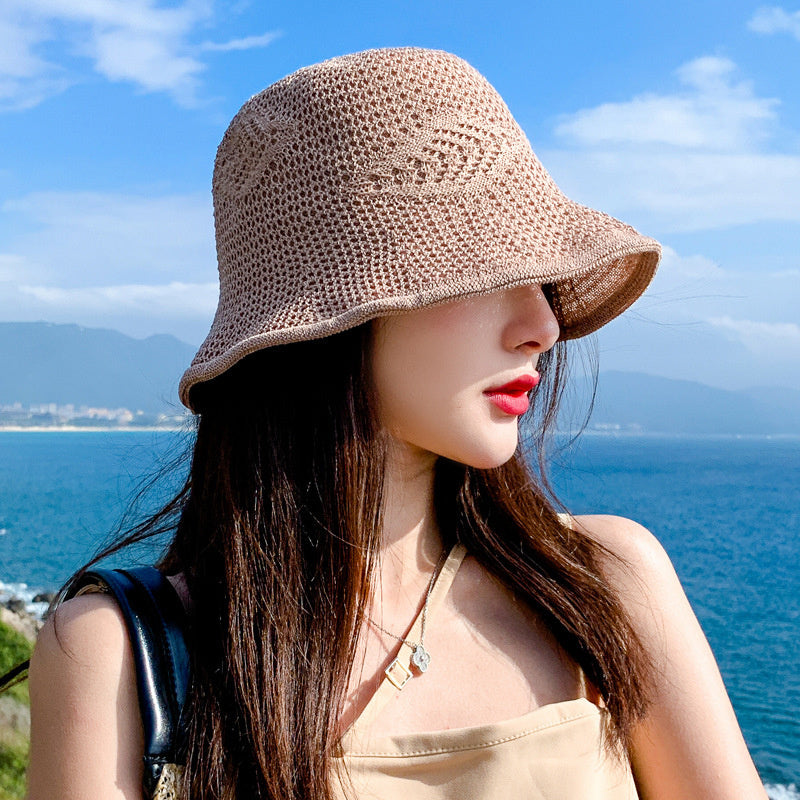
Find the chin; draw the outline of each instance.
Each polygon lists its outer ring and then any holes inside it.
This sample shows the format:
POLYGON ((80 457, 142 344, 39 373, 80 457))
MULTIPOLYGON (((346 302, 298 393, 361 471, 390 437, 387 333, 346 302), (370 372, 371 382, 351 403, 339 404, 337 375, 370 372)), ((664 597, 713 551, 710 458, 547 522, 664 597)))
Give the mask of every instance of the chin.
POLYGON ((480 446, 461 453, 457 456, 448 456, 452 459, 476 469, 493 469, 503 465, 513 457, 517 447, 518 441, 516 435, 511 439, 504 441, 485 442, 480 446))
POLYGON ((511 452, 500 457, 477 459, 467 464, 477 469, 494 469, 501 466, 509 461, 514 455, 513 449, 511 452))

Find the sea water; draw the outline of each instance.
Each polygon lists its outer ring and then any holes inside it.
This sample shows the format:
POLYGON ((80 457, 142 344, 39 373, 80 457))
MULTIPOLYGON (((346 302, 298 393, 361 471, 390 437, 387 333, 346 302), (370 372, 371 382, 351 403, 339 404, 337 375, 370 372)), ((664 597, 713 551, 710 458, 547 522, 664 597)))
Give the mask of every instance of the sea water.
MULTIPOLYGON (((749 746, 772 800, 800 800, 800 503, 800 439, 584 436, 578 444, 562 451, 555 460, 552 478, 561 497, 573 513, 611 513, 631 517, 653 530, 670 555, 714 651, 749 746)), ((56 589, 114 531, 126 503, 144 475, 155 473, 188 444, 185 434, 161 432, 0 432, 0 597, 15 594, 31 601, 36 591, 56 589)), ((179 485, 186 466, 163 476, 156 491, 142 501, 142 509, 154 508, 179 485)), ((154 559, 163 541, 132 554, 142 563, 154 559)))
POLYGON ((800 439, 621 437, 584 436, 576 447, 564 453, 554 473, 559 491, 572 513, 610 513, 632 517, 655 533, 670 555, 694 609, 711 644, 751 752, 773 800, 800 798, 800 635, 800 439))

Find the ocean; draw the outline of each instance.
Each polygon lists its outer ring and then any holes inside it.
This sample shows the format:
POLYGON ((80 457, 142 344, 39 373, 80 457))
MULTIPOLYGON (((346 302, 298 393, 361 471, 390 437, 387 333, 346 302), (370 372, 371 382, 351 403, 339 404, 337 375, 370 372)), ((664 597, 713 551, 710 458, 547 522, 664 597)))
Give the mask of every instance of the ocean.
MULTIPOLYGON (((800 439, 758 438, 611 436, 584 435, 578 444, 562 451, 555 460, 552 476, 559 495, 573 513, 611 513, 631 517, 654 531, 669 553, 713 649, 753 757, 772 800, 800 800, 800 713, 800 658, 800 439)), ((109 536, 142 476, 162 466, 187 438, 181 434, 166 432, 0 432, 0 596, 17 594, 30 601, 39 590, 54 590, 109 536)), ((142 508, 152 507, 180 482, 174 473, 142 508)), ((153 560, 156 548, 135 552, 139 561, 153 560)))

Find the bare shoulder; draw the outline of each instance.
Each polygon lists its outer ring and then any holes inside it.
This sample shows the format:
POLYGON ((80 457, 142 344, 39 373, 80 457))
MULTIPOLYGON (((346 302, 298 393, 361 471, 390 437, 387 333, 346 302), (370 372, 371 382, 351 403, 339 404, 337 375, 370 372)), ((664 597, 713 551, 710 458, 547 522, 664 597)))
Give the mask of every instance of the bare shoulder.
POLYGON ((684 594, 669 556, 654 534, 642 525, 628 518, 610 515, 583 515, 569 518, 572 528, 585 534, 601 545, 607 554, 603 564, 607 576, 619 591, 651 594, 661 592, 684 594))
POLYGON ((122 677, 133 674, 133 660, 122 614, 113 598, 102 594, 88 594, 64 602, 46 622, 39 634, 31 660, 30 678, 32 690, 45 689, 52 680, 60 686, 81 689, 81 698, 88 700, 107 683, 113 682, 118 684, 122 677))
POLYGON ((62 604, 46 623, 40 634, 31 660, 30 675, 31 712, 31 742, 28 798, 101 796, 111 798, 141 797, 141 757, 143 750, 143 736, 139 712, 132 652, 121 613, 112 598, 97 593, 72 599, 62 604))
POLYGON ((45 623, 38 637, 32 661, 32 668, 53 665, 65 669, 82 669, 98 665, 99 661, 109 661, 122 656, 127 644, 124 619, 115 601, 105 594, 95 593, 80 596, 62 603, 45 623))
POLYGON ((670 618, 678 628, 695 628, 697 623, 687 597, 668 554, 653 533, 639 523, 623 517, 608 515, 584 515, 570 518, 570 526, 590 537, 601 545, 606 554, 601 565, 606 578, 621 601, 643 643, 658 663, 667 645, 664 640, 665 619, 670 618))
POLYGON ((663 548, 654 535, 645 527, 633 520, 624 517, 611 515, 582 515, 569 518, 571 527, 586 534, 599 543, 612 554, 632 564, 651 565, 655 562, 656 566, 668 558, 663 548))

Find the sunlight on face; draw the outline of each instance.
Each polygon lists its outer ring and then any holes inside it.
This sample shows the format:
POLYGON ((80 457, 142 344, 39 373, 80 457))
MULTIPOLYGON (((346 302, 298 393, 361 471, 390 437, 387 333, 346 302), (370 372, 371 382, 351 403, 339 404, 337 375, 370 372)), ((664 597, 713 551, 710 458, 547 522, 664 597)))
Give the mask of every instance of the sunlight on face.
POLYGON ((479 468, 497 467, 512 457, 518 442, 518 415, 491 398, 487 390, 501 387, 525 375, 535 375, 538 356, 552 347, 559 337, 558 323, 539 286, 523 286, 374 320, 372 367, 381 425, 397 441, 421 456, 435 454, 479 468))

